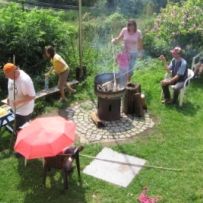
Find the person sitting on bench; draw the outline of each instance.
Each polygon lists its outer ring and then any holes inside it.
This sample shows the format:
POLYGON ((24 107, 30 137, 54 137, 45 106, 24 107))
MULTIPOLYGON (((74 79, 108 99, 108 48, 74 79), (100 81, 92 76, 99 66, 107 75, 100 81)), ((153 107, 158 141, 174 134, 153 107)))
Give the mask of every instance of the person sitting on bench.
POLYGON ((160 82, 163 90, 164 99, 162 102, 166 104, 175 104, 177 103, 180 90, 181 89, 183 88, 184 84, 184 82, 187 78, 188 72, 187 68, 187 64, 186 60, 182 58, 182 49, 179 47, 175 47, 172 51, 171 49, 171 53, 173 57, 170 64, 168 65, 167 66, 166 58, 162 55, 159 57, 161 61, 163 61, 166 71, 173 73, 171 78, 166 78, 160 82), (173 86, 174 92, 173 99, 171 99, 169 88, 172 84, 173 86))
POLYGON ((196 64, 194 72, 196 78, 200 77, 203 72, 203 56, 201 59, 200 57, 199 63, 196 64))

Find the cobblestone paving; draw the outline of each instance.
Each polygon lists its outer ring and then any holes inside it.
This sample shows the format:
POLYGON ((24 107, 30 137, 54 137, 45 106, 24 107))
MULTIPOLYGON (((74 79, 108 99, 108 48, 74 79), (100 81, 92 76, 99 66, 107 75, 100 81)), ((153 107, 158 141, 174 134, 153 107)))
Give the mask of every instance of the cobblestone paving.
POLYGON ((124 140, 131 137, 143 132, 148 129, 152 128, 155 124, 153 120, 150 117, 148 113, 145 114, 145 118, 140 118, 133 116, 126 116, 126 115, 122 113, 121 115, 121 119, 117 121, 105 121, 105 127, 101 128, 97 128, 95 124, 93 122, 91 118, 91 113, 95 111, 96 111, 96 103, 95 103, 91 101, 86 101, 84 102, 68 108, 66 110, 66 116, 77 124, 77 135, 79 136, 81 144, 82 143, 107 142, 109 142, 117 140, 124 140))

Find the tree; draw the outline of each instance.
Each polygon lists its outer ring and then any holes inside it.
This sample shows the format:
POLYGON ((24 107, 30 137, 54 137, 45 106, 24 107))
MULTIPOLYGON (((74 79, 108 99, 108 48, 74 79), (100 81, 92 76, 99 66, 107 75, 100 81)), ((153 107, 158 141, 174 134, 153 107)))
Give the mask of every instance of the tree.
POLYGON ((199 0, 187 0, 180 4, 170 3, 161 12, 157 17, 151 30, 146 33, 145 38, 145 46, 149 53, 153 55, 158 55, 164 51, 168 52, 171 47, 178 45, 185 49, 187 57, 191 58, 192 56, 203 48, 203 1, 199 0))

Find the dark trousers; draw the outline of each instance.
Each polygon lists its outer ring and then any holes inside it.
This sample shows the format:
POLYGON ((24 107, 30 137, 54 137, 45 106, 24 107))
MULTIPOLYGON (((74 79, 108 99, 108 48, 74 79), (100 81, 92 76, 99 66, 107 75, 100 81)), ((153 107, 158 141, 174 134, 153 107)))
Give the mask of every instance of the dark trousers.
MULTIPOLYGON (((166 100, 167 100, 171 99, 170 90, 169 89, 170 85, 167 85, 163 86, 162 84, 163 93, 165 101, 166 100)), ((178 99, 178 98, 180 91, 179 89, 174 89, 173 99, 173 103, 177 103, 178 99)))
POLYGON ((22 126, 27 122, 29 122, 31 118, 31 114, 30 114, 26 116, 24 116, 16 114, 16 124, 15 128, 16 126, 16 131, 19 131, 21 126, 22 126))

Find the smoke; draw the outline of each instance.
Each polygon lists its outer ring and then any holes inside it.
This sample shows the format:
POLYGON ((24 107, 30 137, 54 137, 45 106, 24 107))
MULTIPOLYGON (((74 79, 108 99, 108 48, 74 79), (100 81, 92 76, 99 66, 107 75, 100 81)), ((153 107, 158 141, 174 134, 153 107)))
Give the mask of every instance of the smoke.
MULTIPOLYGON (((99 57, 95 65, 97 66, 98 73, 111 72, 118 72, 119 68, 116 62, 116 57, 118 53, 122 52, 123 48, 123 43, 121 42, 115 45, 111 44, 112 36, 116 37, 120 32, 123 27, 127 24, 128 19, 132 16, 138 14, 143 11, 143 1, 139 0, 109 0, 111 1, 106 0, 106 5, 104 2, 103 4, 99 3, 98 15, 96 15, 93 22, 98 25, 95 26, 94 33, 92 33, 91 44, 92 48, 97 52, 99 57), (135 9, 140 9, 139 12, 135 9)), ((134 70, 139 66, 141 66, 139 61, 137 61, 134 70)), ((97 10, 97 5, 92 13, 93 16, 97 10)), ((144 0, 144 2, 148 2, 150 0, 144 0)))
POLYGON ((99 60, 98 60, 96 65, 98 68, 99 73, 108 72, 117 71, 118 69, 117 65, 115 61, 116 55, 121 49, 120 46, 114 45, 111 43, 112 37, 112 36, 109 32, 104 30, 103 32, 98 33, 94 33, 94 37, 91 44, 92 44, 92 48, 97 52, 99 56, 99 60))
MULTIPOLYGON (((109 33, 105 32, 107 33, 95 33, 92 42, 92 48, 97 52, 99 56, 99 60, 95 63, 98 63, 96 64, 98 71, 98 73, 111 72, 119 72, 119 66, 116 61, 117 54, 122 52, 123 50, 123 43, 121 42, 117 44, 112 44, 111 39, 112 41, 112 36, 111 32, 109 33)), ((143 67, 144 62, 141 60, 137 59, 134 67, 133 70, 139 69, 139 68, 143 67)), ((123 74, 128 74, 128 72, 127 72, 123 74)), ((120 31, 119 29, 118 34, 120 31)), ((116 36, 115 34, 114 37, 116 36)))

